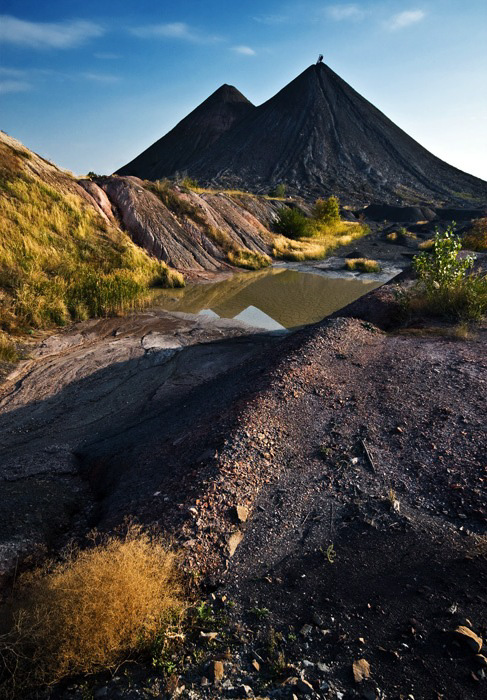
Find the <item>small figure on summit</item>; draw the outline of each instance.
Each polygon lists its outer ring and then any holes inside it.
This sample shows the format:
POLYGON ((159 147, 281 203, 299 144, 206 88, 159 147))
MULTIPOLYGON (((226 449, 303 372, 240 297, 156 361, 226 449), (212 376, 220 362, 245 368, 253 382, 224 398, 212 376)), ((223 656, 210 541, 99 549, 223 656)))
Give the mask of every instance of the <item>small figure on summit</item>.
POLYGON ((317 65, 323 63, 323 56, 324 55, 320 54, 317 62, 317 65))

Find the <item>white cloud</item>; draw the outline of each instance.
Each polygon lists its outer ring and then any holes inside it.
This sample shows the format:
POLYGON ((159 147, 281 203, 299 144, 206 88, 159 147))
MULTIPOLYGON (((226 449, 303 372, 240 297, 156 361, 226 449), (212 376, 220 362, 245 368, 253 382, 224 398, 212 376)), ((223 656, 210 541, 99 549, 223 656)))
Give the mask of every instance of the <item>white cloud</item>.
POLYGON ((212 43, 221 39, 217 36, 207 35, 194 29, 184 22, 176 22, 138 27, 132 29, 131 33, 140 38, 151 38, 174 39, 178 39, 196 43, 212 43))
POLYGON ((392 31, 394 31, 416 24, 425 18, 426 14, 423 10, 419 9, 415 10, 410 10, 401 12, 392 16, 385 24, 386 28, 392 31))
POLYGON ((255 56, 256 54, 255 50, 254 50, 250 47, 243 45, 238 45, 240 46, 236 46, 232 47, 232 50, 237 53, 242 55, 251 56, 255 56))
POLYGON ((103 27, 88 21, 76 20, 53 23, 42 23, 23 20, 7 15, 0 15, 0 42, 33 48, 59 48, 63 49, 77 47, 89 39, 101 36, 104 32, 103 27))
POLYGON ((95 82, 103 83, 107 84, 108 83, 114 83, 119 81, 120 77, 108 74, 93 73, 89 72, 85 72, 80 74, 82 78, 95 82))
POLYGON ((326 8, 327 14, 333 19, 337 21, 352 20, 360 20, 365 16, 365 12, 355 4, 345 4, 343 5, 331 5, 326 8))
POLYGON ((12 93, 19 92, 24 92, 30 90, 33 86, 29 83, 24 81, 12 80, 0 80, 0 94, 12 93))

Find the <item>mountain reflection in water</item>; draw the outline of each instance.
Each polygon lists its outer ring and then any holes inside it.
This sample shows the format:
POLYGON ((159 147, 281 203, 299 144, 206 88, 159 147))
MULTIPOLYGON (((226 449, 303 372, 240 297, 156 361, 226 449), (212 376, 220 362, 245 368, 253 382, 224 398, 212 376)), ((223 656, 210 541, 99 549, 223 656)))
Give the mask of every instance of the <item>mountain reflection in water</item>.
POLYGON ((313 323, 341 308, 380 285, 377 281, 364 281, 354 278, 337 277, 281 268, 273 268, 267 270, 237 274, 230 278, 209 284, 189 285, 182 289, 171 289, 158 292, 151 306, 171 311, 209 315, 215 318, 219 317, 237 319, 255 327, 271 330, 289 329, 313 323))

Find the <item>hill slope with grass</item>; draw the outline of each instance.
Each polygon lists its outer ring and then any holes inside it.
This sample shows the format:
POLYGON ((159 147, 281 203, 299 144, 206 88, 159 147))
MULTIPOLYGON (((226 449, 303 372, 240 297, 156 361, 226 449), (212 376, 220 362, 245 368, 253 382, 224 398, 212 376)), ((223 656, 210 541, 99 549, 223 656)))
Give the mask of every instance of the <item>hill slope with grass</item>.
POLYGON ((113 218, 110 204, 102 191, 90 182, 85 190, 70 173, 61 170, 24 147, 21 143, 0 131, 0 328, 2 344, 6 345, 4 332, 24 331, 30 328, 42 328, 130 309, 151 285, 178 286, 184 283, 181 275, 134 244, 113 218))

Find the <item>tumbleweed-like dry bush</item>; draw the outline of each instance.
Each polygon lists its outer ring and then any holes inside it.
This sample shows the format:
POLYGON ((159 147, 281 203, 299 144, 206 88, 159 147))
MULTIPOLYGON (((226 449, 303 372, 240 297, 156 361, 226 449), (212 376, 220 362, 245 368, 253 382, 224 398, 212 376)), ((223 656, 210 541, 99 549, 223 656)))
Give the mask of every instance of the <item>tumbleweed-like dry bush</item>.
POLYGON ((86 550, 72 549, 63 560, 23 582, 13 604, 3 609, 0 630, 0 666, 4 667, 0 696, 22 697, 22 691, 36 686, 53 684, 67 676, 115 668, 121 663, 147 648, 182 617, 185 607, 182 583, 177 568, 177 556, 161 539, 145 532, 139 526, 131 525, 123 537, 105 537, 86 550))

